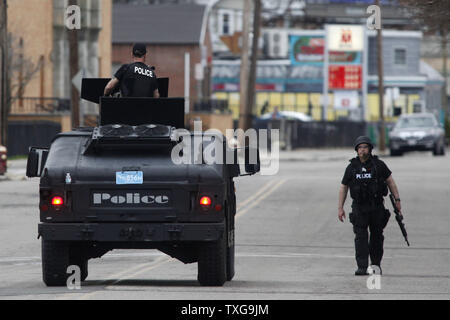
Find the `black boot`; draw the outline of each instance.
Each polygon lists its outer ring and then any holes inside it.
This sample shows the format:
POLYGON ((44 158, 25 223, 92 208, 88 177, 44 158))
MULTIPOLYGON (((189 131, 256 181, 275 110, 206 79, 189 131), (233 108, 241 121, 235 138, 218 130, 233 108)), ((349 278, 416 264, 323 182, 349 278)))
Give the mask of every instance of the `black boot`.
POLYGON ((369 275, 367 271, 367 268, 361 268, 357 267, 359 268, 355 271, 355 275, 358 276, 369 275))
POLYGON ((372 270, 376 271, 375 272, 374 274, 377 274, 382 275, 382 271, 381 266, 376 264, 372 264, 371 266, 372 270))

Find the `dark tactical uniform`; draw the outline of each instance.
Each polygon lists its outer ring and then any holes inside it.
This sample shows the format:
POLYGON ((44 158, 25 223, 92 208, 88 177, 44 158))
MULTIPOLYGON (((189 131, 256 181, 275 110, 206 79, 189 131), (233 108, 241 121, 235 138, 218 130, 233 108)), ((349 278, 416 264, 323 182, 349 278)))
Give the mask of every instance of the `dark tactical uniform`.
POLYGON ((363 164, 358 157, 351 159, 341 183, 349 187, 351 196, 353 200, 352 207, 353 212, 349 214, 349 219, 353 226, 353 230, 355 234, 355 243, 356 259, 358 268, 367 268, 369 254, 372 265, 380 265, 383 254, 383 243, 384 241, 383 230, 387 224, 390 214, 385 208, 383 204, 383 196, 387 196, 388 190, 385 180, 391 175, 391 172, 384 162, 377 158, 377 156, 372 156, 363 164), (368 236, 368 227, 370 231, 370 240, 368 236))
POLYGON ((120 89, 123 97, 153 97, 154 92, 158 87, 157 80, 155 72, 151 69, 145 64, 141 62, 137 62, 123 65, 116 73, 115 76, 120 82, 120 89))

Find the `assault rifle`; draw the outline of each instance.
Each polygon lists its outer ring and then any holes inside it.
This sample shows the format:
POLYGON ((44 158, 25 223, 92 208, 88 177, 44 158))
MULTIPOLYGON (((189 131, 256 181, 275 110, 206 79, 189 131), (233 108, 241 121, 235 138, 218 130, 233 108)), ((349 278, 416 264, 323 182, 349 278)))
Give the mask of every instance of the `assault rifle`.
POLYGON ((410 246, 407 236, 407 232, 404 224, 402 220, 403 220, 403 216, 400 213, 396 205, 394 196, 392 195, 394 194, 390 194, 389 196, 394 210, 395 216, 401 230, 402 234, 403 235, 408 246, 410 246))

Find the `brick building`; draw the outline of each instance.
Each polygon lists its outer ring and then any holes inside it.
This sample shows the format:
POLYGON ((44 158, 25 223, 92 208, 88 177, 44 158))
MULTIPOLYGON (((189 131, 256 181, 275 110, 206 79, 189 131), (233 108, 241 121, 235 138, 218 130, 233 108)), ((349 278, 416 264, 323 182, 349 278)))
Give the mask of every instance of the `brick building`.
POLYGON ((169 4, 163 5, 144 5, 118 4, 113 7, 113 48, 112 59, 114 73, 123 63, 128 63, 132 60, 131 51, 132 45, 137 42, 146 43, 148 52, 146 64, 156 67, 156 74, 160 77, 170 77, 169 97, 185 97, 185 53, 190 53, 190 86, 189 95, 191 103, 210 96, 210 74, 212 58, 212 50, 208 24, 208 6, 189 4, 173 5, 169 4))
MULTIPOLYGON (((43 132, 33 131, 36 139, 46 136, 46 122, 55 127, 57 131, 71 131, 70 98, 70 91, 71 85, 69 61, 69 46, 65 24, 65 15, 69 0, 8 0, 8 31, 11 41, 9 47, 9 53, 13 55, 10 62, 11 100, 11 108, 8 119, 8 149, 13 155, 27 150, 29 144, 46 145, 50 137, 45 137, 44 141, 30 140, 27 127, 33 126, 34 131, 40 125, 43 132)), ((84 0, 79 2, 81 13, 81 28, 78 32, 79 54, 79 68, 93 77, 109 77, 111 73, 111 31, 112 0, 84 0)), ((84 102, 80 105, 84 115, 96 115, 98 111, 96 106, 84 102)))
MULTIPOLYGON (((23 90, 12 90, 13 101, 10 114, 10 121, 38 119, 42 118, 49 119, 53 118, 62 125, 62 131, 70 130, 70 116, 55 112, 49 112, 48 108, 38 108, 44 104, 53 105, 63 103, 66 109, 71 107, 65 101, 70 100, 69 51, 64 17, 67 6, 67 1, 53 0, 8 0, 8 30, 13 40, 11 46, 15 62, 20 58, 27 62, 23 67, 16 63, 17 67, 11 72, 12 86, 17 86, 21 78, 26 76, 27 68, 31 66, 35 71, 29 80, 24 83, 23 90)), ((111 0, 88 0, 81 3, 81 28, 79 32, 79 68, 88 71, 94 77, 108 77, 111 72, 111 16, 112 4, 111 0)), ((85 113, 96 113, 95 109, 87 105, 83 105, 85 113)))

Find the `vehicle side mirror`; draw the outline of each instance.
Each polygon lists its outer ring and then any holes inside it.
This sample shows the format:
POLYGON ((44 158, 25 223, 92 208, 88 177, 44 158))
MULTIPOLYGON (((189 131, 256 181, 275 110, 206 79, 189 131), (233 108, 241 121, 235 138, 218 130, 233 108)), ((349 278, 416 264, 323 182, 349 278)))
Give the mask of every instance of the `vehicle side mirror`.
POLYGON ((245 149, 245 170, 247 174, 251 175, 255 174, 260 171, 260 163, 259 148, 255 147, 246 146, 245 149))
POLYGON ((40 177, 41 175, 46 162, 49 151, 49 148, 30 147, 28 157, 27 163, 26 176, 30 178, 35 177, 40 177))

